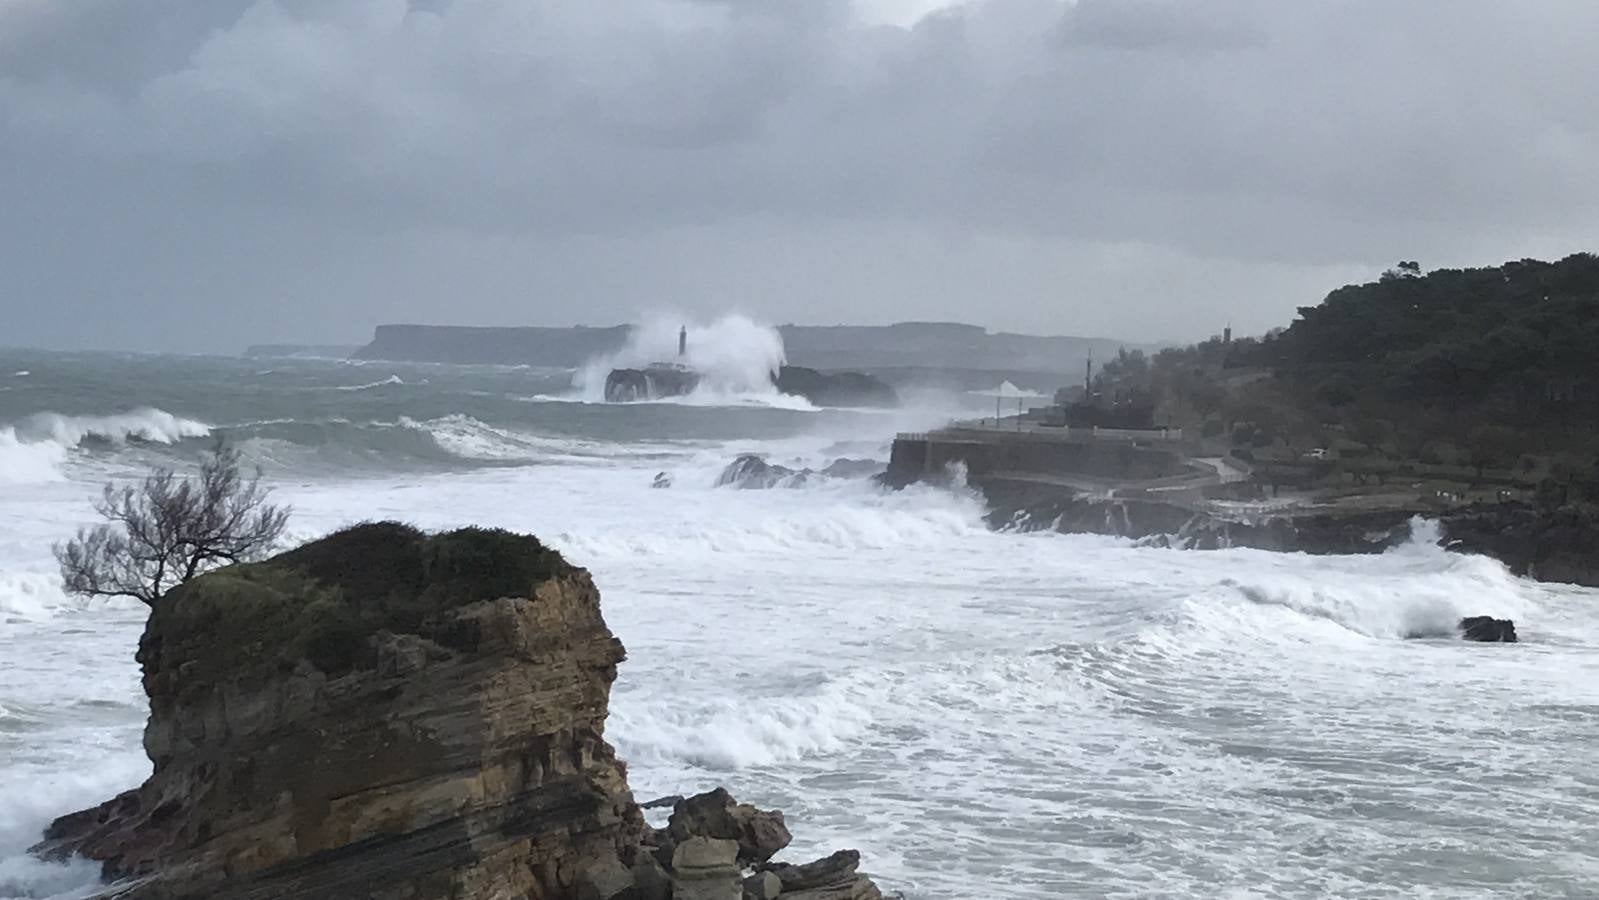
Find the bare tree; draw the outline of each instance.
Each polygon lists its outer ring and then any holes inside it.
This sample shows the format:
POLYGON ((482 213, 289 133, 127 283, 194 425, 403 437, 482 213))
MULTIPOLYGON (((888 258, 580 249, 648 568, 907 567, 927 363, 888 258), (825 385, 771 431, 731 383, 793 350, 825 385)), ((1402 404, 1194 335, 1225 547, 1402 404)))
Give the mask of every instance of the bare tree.
POLYGON ((92 528, 81 528, 74 539, 53 547, 67 593, 102 597, 131 596, 153 607, 170 589, 220 565, 261 558, 273 547, 285 528, 290 509, 267 502, 270 490, 261 486, 259 469, 248 481, 240 475, 240 451, 221 442, 201 463, 197 479, 178 477, 172 469, 159 468, 136 487, 107 484, 94 509, 108 521, 92 528))

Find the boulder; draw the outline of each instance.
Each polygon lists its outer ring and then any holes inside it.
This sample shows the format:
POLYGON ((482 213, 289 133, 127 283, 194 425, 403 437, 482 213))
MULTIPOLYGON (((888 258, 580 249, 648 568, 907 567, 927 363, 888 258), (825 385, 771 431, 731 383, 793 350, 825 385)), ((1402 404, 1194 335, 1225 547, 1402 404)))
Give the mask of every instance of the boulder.
POLYGON ((701 836, 691 836, 677 843, 673 851, 672 865, 675 881, 672 900, 742 900, 742 871, 736 863, 739 848, 736 842, 701 836))
POLYGON ((881 900, 882 895, 877 887, 867 878, 858 873, 859 853, 854 850, 840 850, 823 859, 802 865, 770 864, 762 869, 777 876, 781 885, 780 897, 790 900, 881 900))
POLYGON ((737 859, 742 864, 764 863, 789 844, 792 838, 781 812, 760 810, 751 805, 737 803, 724 788, 719 788, 681 801, 675 806, 666 830, 672 840, 680 843, 696 836, 735 841, 737 848, 737 859))
POLYGON ((1484 642, 1518 642, 1514 621, 1507 619, 1496 619, 1490 616, 1474 616, 1462 618, 1459 625, 1462 638, 1469 641, 1484 642))
POLYGON ((672 487, 673 483, 673 477, 668 473, 663 471, 657 474, 654 478, 651 484, 651 488, 658 489, 664 489, 672 487))

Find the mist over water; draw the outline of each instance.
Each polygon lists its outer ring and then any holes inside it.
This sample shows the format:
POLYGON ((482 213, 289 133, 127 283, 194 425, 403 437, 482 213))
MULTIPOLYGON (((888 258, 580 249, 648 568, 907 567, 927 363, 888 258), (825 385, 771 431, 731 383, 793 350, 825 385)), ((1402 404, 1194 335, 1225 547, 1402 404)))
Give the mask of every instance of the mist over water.
MULTIPOLYGON (((52 817, 110 798, 149 772, 139 741, 146 710, 133 653, 145 616, 136 603, 84 604, 60 596, 48 547, 85 521, 100 480, 136 476, 152 463, 186 464, 219 433, 239 442, 294 509, 296 541, 363 518, 403 518, 432 529, 472 523, 532 531, 593 572, 609 623, 626 645, 608 729, 641 799, 726 785, 742 800, 784 809, 797 836, 794 857, 853 845, 882 884, 914 898, 1166 896, 1357 897, 1585 896, 1599 879, 1599 628, 1592 623, 1596 592, 1518 580, 1492 560, 1444 553, 1424 527, 1411 544, 1372 558, 1156 550, 1100 537, 990 533, 970 493, 922 488, 886 493, 864 481, 812 479, 799 489, 717 490, 716 474, 741 451, 813 469, 841 457, 885 459, 894 430, 928 426, 955 406, 873 414, 754 405, 736 390, 725 404, 614 404, 544 400, 572 393, 573 373, 522 369, 28 354, 0 357, 0 371, 32 371, 0 399, 0 898, 82 896, 95 867, 43 865, 22 853, 52 817), (1516 618, 1522 645, 1468 645, 1452 638, 1451 623, 1468 613, 1516 618), (675 476, 671 490, 648 487, 659 471, 675 476)), ((728 383, 768 349, 754 325, 722 326, 751 339, 722 369, 728 383)), ((638 360, 652 362, 658 336, 641 339, 638 360)), ((674 356, 678 322, 660 328, 674 356)))

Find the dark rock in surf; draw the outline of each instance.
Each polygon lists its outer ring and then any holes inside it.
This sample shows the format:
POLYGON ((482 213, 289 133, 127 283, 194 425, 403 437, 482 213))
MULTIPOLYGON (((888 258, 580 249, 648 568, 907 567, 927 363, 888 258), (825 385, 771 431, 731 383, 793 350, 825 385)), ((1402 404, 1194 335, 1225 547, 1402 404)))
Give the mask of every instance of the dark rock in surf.
POLYGON ((855 479, 871 477, 883 472, 885 468, 883 463, 874 460, 860 459, 840 458, 834 460, 818 473, 828 478, 855 479))
POLYGON ((673 484, 673 477, 668 473, 663 471, 657 474, 654 478, 651 484, 651 488, 660 489, 670 488, 673 484))
POLYGON ((717 478, 715 485, 719 487, 729 486, 741 489, 765 489, 781 486, 796 487, 803 483, 810 471, 792 469, 767 462, 760 456, 753 454, 743 454, 730 463, 717 478))
POLYGON ((1551 510, 1526 503, 1503 502, 1474 504, 1441 516, 1441 521, 1450 550, 1485 555, 1501 560, 1514 573, 1542 581, 1599 586, 1599 555, 1593 552, 1599 544, 1599 507, 1588 504, 1570 504, 1551 510))
POLYGON ((774 379, 778 392, 803 397, 816 406, 843 407, 890 407, 899 405, 899 398, 892 386, 874 376, 859 372, 823 372, 816 369, 797 366, 782 366, 774 379))
POLYGON ((1463 617, 1459 624, 1459 629, 1464 640, 1480 642, 1517 642, 1518 640, 1513 620, 1505 619, 1496 619, 1489 616, 1463 617))
POLYGON ((605 401, 613 403, 636 402, 661 399, 689 394, 699 386, 701 376, 695 371, 679 364, 658 363, 642 369, 615 369, 608 374, 604 389, 605 401))

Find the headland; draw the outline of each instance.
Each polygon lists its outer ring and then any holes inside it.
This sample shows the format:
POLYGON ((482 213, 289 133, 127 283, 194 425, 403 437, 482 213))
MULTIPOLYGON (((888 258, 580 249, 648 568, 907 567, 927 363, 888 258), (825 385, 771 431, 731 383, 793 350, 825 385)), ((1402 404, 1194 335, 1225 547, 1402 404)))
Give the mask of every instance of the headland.
POLYGON ((1192 347, 1119 352, 1056 393, 1055 402, 1014 416, 955 423, 928 433, 898 435, 886 480, 893 484, 945 477, 956 467, 988 498, 993 527, 1106 533, 1186 548, 1239 546, 1318 553, 1378 552, 1407 539, 1416 520, 1435 521, 1448 548, 1497 557, 1515 572, 1543 580, 1599 585, 1599 370, 1599 257, 1580 253, 1554 263, 1525 260, 1482 269, 1422 272, 1407 262, 1371 284, 1340 288, 1289 325, 1260 338, 1234 338, 1230 330, 1192 347))

